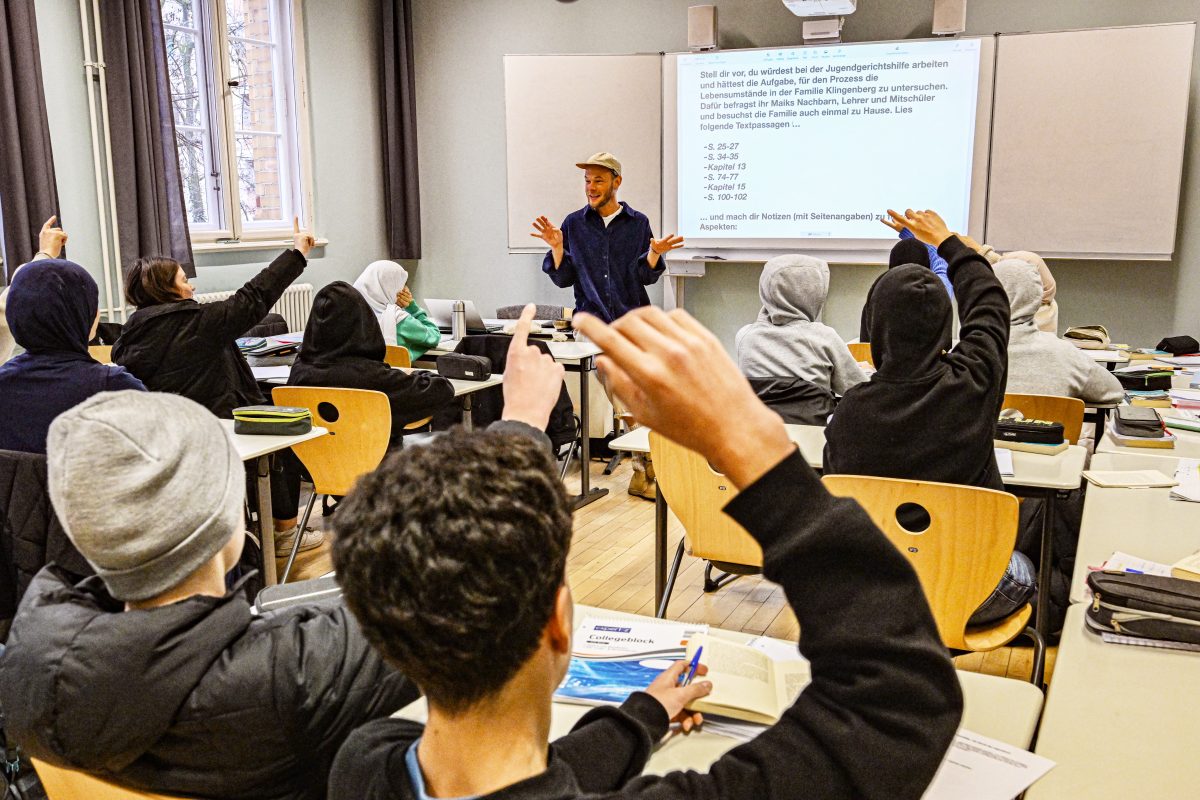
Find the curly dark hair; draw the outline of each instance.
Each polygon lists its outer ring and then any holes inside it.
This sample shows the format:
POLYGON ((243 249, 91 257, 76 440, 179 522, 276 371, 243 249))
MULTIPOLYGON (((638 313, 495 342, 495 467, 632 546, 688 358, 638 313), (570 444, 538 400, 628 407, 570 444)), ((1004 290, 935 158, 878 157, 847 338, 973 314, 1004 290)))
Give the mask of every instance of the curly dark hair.
POLYGON ((573 523, 567 496, 547 449, 529 436, 496 432, 466 432, 456 429, 427 444, 392 453, 374 472, 362 478, 338 508, 334 521, 333 560, 346 602, 373 646, 422 689, 431 702, 453 714, 503 688, 533 653, 554 608, 557 591, 563 585, 573 523))

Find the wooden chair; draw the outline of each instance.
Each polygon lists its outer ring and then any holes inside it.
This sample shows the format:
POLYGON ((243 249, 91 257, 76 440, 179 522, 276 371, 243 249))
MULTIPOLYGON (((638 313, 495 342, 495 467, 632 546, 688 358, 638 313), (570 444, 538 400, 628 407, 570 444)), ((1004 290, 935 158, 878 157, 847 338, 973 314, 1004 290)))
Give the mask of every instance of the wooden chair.
POLYGON ((386 454, 391 434, 391 411, 388 397, 382 392, 357 389, 295 386, 274 387, 272 394, 273 401, 279 405, 309 408, 315 423, 328 429, 328 435, 295 445, 291 448, 313 478, 313 490, 302 516, 288 561, 278 583, 286 583, 297 553, 301 539, 318 495, 344 496, 349 493, 358 478, 376 468, 386 454))
POLYGON ((1002 409, 1018 409, 1026 419, 1038 419, 1063 423, 1064 429, 1064 438, 1071 444, 1077 443, 1080 438, 1084 415, 1085 405, 1081 399, 1049 395, 1025 394, 1005 394, 1002 409))
POLYGON ((748 532, 720 510, 738 493, 731 482, 715 470, 698 454, 653 431, 649 434, 651 455, 657 478, 657 489, 681 521, 685 530, 675 554, 657 616, 664 618, 685 549, 693 556, 707 561, 704 590, 710 592, 741 575, 760 574, 762 565, 762 551, 748 532), (711 577, 714 564, 726 573, 715 580, 711 577))
POLYGON ((133 789, 121 787, 83 773, 50 765, 37 759, 31 759, 34 768, 50 800, 175 800, 165 795, 152 794, 133 789))
POLYGON ((822 480, 833 495, 854 498, 895 545, 904 553, 918 574, 944 643, 951 649, 975 652, 993 650, 1024 634, 1034 639, 1034 666, 1031 681, 1040 687, 1044 660, 1044 643, 1039 633, 1028 625, 1033 610, 1029 603, 1006 618, 991 624, 968 628, 968 620, 993 591, 1006 571, 1017 538, 1019 510, 1018 498, 1005 492, 950 484, 853 475, 825 475, 822 480), (920 506, 929 514, 929 527, 921 533, 907 530, 896 517, 901 506, 910 503, 920 506))
POLYGON ((399 345, 386 345, 386 354, 384 360, 388 365, 394 368, 408 368, 412 366, 411 355, 409 351, 406 347, 399 345))
POLYGON ((92 345, 88 347, 89 355, 97 361, 103 364, 113 364, 111 355, 112 345, 92 345))
POLYGON ((871 353, 870 343, 864 342, 857 342, 855 343, 848 343, 847 346, 853 358, 859 362, 866 362, 874 366, 873 359, 871 353))

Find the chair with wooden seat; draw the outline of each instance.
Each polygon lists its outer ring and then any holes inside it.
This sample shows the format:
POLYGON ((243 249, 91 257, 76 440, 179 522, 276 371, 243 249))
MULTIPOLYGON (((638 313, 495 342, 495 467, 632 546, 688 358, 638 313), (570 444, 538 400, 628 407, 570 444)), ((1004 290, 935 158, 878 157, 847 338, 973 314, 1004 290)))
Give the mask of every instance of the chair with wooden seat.
POLYGON ((866 362, 874 366, 873 359, 871 352, 870 343, 864 342, 855 342, 853 343, 848 343, 847 346, 853 358, 858 362, 866 362))
POLYGON ((381 462, 387 451, 391 434, 391 409, 387 395, 377 391, 357 389, 297 386, 283 386, 273 388, 272 398, 277 405, 309 408, 315 424, 327 428, 328 435, 294 445, 292 449, 312 477, 313 491, 304 510, 287 563, 278 583, 286 583, 297 554, 299 546, 318 495, 341 496, 348 494, 359 477, 374 470, 381 462))
POLYGON ((737 490, 725 476, 715 471, 702 456, 653 431, 649 434, 651 458, 655 467, 657 488, 681 522, 685 531, 675 554, 657 616, 664 618, 685 550, 691 555, 709 562, 706 566, 704 591, 711 592, 740 575, 760 574, 762 566, 761 548, 745 529, 721 510, 737 494, 737 490), (724 571, 724 575, 714 579, 711 574, 714 566, 724 571))
POLYGON ((112 345, 90 345, 88 348, 89 355, 95 360, 103 364, 113 364, 111 355, 112 349, 112 345))
POLYGON ((411 355, 408 349, 401 345, 386 345, 385 363, 394 368, 408 368, 412 366, 411 355))
POLYGON ((1064 424, 1064 440, 1072 444, 1078 443, 1081 433, 1085 408, 1085 403, 1081 399, 1051 395, 1025 394, 1005 394, 1002 409, 1016 409, 1027 419, 1045 420, 1064 424))
POLYGON ((176 800, 168 796, 143 792, 135 789, 121 787, 81 772, 53 766, 37 759, 30 759, 49 800, 176 800))
POLYGON ((970 652, 994 650, 1025 634, 1034 641, 1034 663, 1031 681, 1040 687, 1044 661, 1044 641, 1029 624, 1033 606, 1028 603, 1004 619, 987 625, 967 627, 970 617, 988 599, 1006 571, 1017 539, 1019 507, 1017 498, 1005 492, 959 485, 857 475, 826 475, 821 479, 833 495, 854 498, 911 563, 919 577, 944 643, 951 649, 970 652), (897 516, 907 504, 915 504, 928 513, 928 527, 919 533, 906 529, 897 516))

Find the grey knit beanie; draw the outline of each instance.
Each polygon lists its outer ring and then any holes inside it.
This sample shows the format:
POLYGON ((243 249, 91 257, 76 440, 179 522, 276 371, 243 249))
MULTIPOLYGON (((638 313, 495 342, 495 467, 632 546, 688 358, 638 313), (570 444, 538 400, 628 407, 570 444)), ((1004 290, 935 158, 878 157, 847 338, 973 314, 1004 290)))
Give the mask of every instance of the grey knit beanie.
POLYGON ((217 554, 243 524, 244 469, 228 436, 214 414, 191 400, 175 395, 135 391, 102 392, 55 418, 49 430, 47 447, 49 490, 52 504, 69 538, 102 578, 114 599, 133 601, 151 598, 173 587, 217 554))

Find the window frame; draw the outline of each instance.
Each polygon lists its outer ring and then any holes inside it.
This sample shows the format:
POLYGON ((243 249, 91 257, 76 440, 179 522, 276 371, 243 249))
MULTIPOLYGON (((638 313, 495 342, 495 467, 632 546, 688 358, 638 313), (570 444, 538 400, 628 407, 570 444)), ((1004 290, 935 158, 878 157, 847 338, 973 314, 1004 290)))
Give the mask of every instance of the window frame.
MULTIPOLYGON (((194 0, 203 60, 200 70, 205 92, 203 104, 210 125, 206 157, 219 174, 206 176, 214 223, 190 232, 194 251, 253 249, 292 241, 293 232, 290 219, 260 223, 242 220, 237 156, 233 89, 228 82, 240 76, 232 76, 226 0, 194 0)), ((312 230, 313 204, 310 116, 305 61, 302 4, 291 0, 270 0, 275 29, 274 55, 275 85, 282 97, 277 99, 278 131, 280 146, 280 195, 306 230, 312 230)), ((183 27, 163 24, 167 30, 183 27)))

